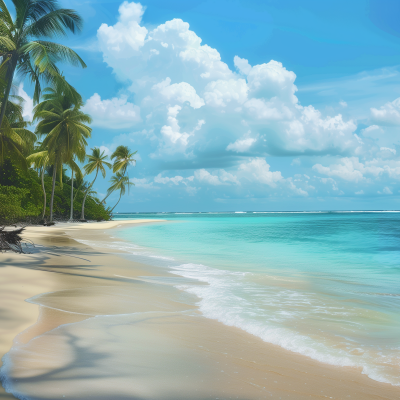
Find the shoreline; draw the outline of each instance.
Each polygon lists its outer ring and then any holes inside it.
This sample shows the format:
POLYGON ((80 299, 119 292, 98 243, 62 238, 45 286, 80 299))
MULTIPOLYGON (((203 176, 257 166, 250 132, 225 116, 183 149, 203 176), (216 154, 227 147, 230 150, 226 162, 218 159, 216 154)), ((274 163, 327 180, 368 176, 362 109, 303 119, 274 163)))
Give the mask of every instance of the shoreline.
MULTIPOLYGON (((25 234, 37 244, 47 246, 58 246, 56 250, 26 255, 7 253, 0 254, 0 260, 7 265, 0 269, 0 286, 4 281, 7 292, 0 287, 0 297, 5 310, 0 310, 1 325, 0 332, 0 359, 11 344, 10 340, 23 330, 17 339, 24 343, 52 331, 62 324, 79 322, 64 311, 52 312, 48 306, 38 306, 44 312, 38 317, 38 313, 33 311, 37 306, 22 300, 48 292, 71 291, 71 295, 60 300, 61 309, 67 305, 71 308, 79 288, 83 287, 92 290, 85 298, 99 302, 102 294, 93 290, 105 286, 122 290, 135 288, 140 294, 135 310, 140 313, 155 313, 153 324, 137 324, 143 335, 137 338, 148 350, 160 343, 157 349, 159 353, 165 350, 161 343, 167 343, 176 351, 171 354, 179 360, 175 376, 169 377, 176 385, 181 372, 189 367, 179 357, 184 351, 193 364, 201 366, 201 371, 192 371, 189 385, 181 384, 193 396, 184 398, 200 399, 206 397, 200 378, 209 380, 209 391, 221 399, 236 396, 245 399, 281 396, 290 399, 321 398, 328 397, 340 399, 347 397, 370 399, 397 399, 400 395, 400 388, 374 381, 353 368, 327 365, 265 342, 261 339, 243 331, 203 317, 197 309, 194 298, 185 297, 184 301, 179 300, 179 289, 152 282, 144 282, 139 276, 172 276, 168 271, 130 261, 118 255, 116 249, 111 252, 74 241, 90 237, 91 242, 101 239, 107 240, 109 229, 150 222, 159 222, 164 220, 131 220, 106 223, 72 224, 58 224, 53 227, 28 227, 25 234), (154 342, 146 342, 160 327, 163 334, 154 342), (162 317, 167 312, 173 315, 171 322, 165 323, 162 317), (17 317, 9 318, 12 309, 17 317), (8 297, 13 298, 5 303, 8 297), (198 397, 201 392, 204 397, 198 397)), ((160 375, 150 375, 146 378, 149 384, 160 381, 160 375)), ((0 392, 0 400, 15 398, 0 392)), ((117 399, 123 399, 118 393, 117 399)), ((160 362, 155 352, 155 359, 160 362)), ((158 398, 149 396, 142 398, 158 398)))

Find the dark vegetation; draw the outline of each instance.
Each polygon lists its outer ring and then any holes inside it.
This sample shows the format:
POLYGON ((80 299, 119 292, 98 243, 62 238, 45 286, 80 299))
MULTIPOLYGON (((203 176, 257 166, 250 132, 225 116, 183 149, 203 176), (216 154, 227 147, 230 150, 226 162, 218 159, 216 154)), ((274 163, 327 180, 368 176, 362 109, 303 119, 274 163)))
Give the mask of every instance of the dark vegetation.
MULTIPOLYGON (((12 164, 10 160, 6 160, 0 167, 0 225, 14 224, 19 223, 42 223, 43 197, 40 178, 35 170, 29 168, 28 173, 24 173, 12 164)), ((68 220, 70 215, 71 197, 71 180, 64 172, 62 188, 59 181, 56 181, 54 196, 54 220, 68 220)), ((105 206, 100 200, 94 197, 87 197, 85 204, 85 214, 87 219, 92 220, 110 220, 112 216, 111 212, 105 206)), ((79 220, 84 194, 82 190, 85 186, 75 179, 74 184, 75 195, 73 220, 79 220)), ((50 194, 52 185, 52 171, 50 167, 44 178, 46 192, 50 194)), ((49 221, 49 207, 46 206, 45 220, 49 221)))

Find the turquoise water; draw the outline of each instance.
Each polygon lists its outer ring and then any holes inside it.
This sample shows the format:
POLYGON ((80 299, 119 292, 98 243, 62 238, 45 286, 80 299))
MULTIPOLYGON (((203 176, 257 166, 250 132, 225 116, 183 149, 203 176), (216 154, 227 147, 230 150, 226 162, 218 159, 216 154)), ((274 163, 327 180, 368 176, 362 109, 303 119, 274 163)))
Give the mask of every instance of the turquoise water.
POLYGON ((400 213, 393 212, 335 213, 252 213, 156 214, 118 214, 115 219, 150 218, 163 218, 171 222, 142 225, 120 230, 117 236, 136 245, 134 253, 146 255, 175 274, 191 279, 177 287, 197 296, 199 308, 205 316, 242 329, 259 337, 266 341, 330 364, 358 367, 373 379, 400 386, 400 213), (193 280, 209 283, 205 285, 190 284, 193 280))

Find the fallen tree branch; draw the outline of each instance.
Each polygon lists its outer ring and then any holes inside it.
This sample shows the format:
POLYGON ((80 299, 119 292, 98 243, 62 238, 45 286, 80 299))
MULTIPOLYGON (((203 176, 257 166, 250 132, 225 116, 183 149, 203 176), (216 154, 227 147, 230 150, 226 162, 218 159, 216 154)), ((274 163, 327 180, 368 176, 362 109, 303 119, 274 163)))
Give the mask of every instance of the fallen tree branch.
POLYGON ((13 230, 5 230, 4 226, 0 228, 0 252, 7 251, 11 251, 19 253, 24 253, 23 248, 23 244, 24 244, 23 240, 20 235, 25 228, 21 228, 13 230))

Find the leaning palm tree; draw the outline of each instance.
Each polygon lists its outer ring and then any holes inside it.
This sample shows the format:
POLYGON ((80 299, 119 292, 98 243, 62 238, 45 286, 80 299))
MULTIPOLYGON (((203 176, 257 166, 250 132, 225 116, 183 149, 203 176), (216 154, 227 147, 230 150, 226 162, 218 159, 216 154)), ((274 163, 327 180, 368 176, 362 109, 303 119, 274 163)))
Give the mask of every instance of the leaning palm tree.
POLYGON ((40 86, 40 80, 50 83, 60 74, 56 65, 59 61, 82 67, 86 67, 85 63, 74 51, 67 47, 44 39, 67 35, 68 31, 74 33, 82 29, 82 18, 73 10, 60 8, 57 0, 12 0, 15 8, 14 18, 8 9, 4 0, 0 0, 0 56, 6 64, 5 80, 6 84, 2 94, 0 113, 0 127, 4 118, 15 72, 19 72, 23 76, 28 76, 35 85, 34 101, 38 103, 41 91, 40 86))
MULTIPOLYGON (((127 171, 128 166, 137 162, 133 157, 137 152, 137 151, 132 152, 127 146, 121 145, 116 148, 116 150, 111 154, 111 159, 115 159, 113 166, 113 172, 120 172, 123 177, 127 171)), ((107 195, 105 197, 100 203, 105 203, 105 201, 113 191, 107 191, 107 195)))
POLYGON ((108 192, 112 193, 116 190, 120 190, 120 196, 117 202, 114 206, 110 211, 111 213, 120 201, 122 196, 125 194, 127 188, 129 193, 130 186, 133 185, 134 187, 134 183, 129 180, 129 177, 125 176, 121 173, 119 172, 118 171, 114 177, 113 175, 110 181, 113 184, 109 187, 108 192))
POLYGON ((85 193, 82 203, 81 221, 85 221, 85 217, 84 212, 86 198, 91 190, 93 185, 97 178, 99 170, 101 171, 103 178, 106 176, 106 171, 104 167, 106 166, 109 168, 113 167, 109 162, 105 161, 108 157, 108 156, 104 154, 104 151, 102 151, 97 147, 92 149, 92 154, 88 156, 88 163, 84 166, 85 174, 88 175, 96 171, 95 177, 89 186, 85 193))
POLYGON ((91 121, 91 117, 80 110, 82 102, 75 99, 75 105, 67 92, 48 88, 45 91, 44 100, 35 107, 34 112, 34 120, 39 120, 36 129, 37 135, 45 135, 42 145, 42 150, 47 150, 53 163, 52 190, 50 204, 50 222, 53 218, 53 213, 54 193, 57 172, 60 178, 60 183, 62 186, 62 167, 64 163, 70 163, 76 155, 82 161, 84 158, 84 150, 87 145, 86 139, 91 136, 91 129, 88 125, 91 121))

